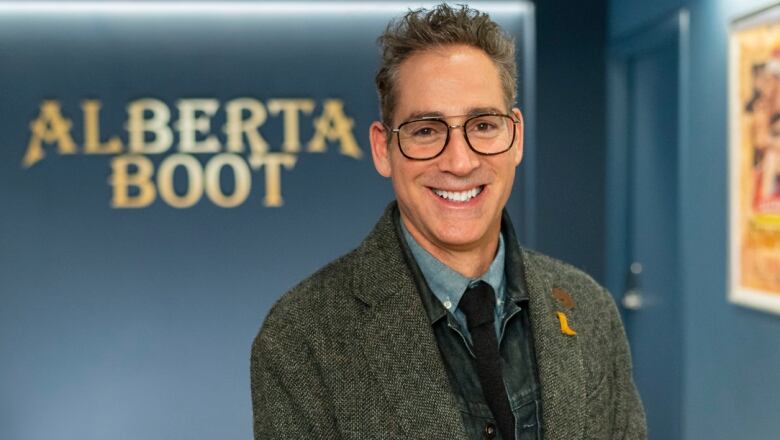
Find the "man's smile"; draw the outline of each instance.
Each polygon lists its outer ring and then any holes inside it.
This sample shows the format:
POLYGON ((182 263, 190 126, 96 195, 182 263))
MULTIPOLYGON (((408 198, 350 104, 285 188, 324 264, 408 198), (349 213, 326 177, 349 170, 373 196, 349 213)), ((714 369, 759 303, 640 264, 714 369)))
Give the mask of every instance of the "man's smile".
POLYGON ((481 185, 470 189, 458 191, 454 190, 449 190, 434 188, 430 188, 432 192, 442 199, 453 202, 464 203, 469 201, 476 197, 481 193, 485 186, 481 185))

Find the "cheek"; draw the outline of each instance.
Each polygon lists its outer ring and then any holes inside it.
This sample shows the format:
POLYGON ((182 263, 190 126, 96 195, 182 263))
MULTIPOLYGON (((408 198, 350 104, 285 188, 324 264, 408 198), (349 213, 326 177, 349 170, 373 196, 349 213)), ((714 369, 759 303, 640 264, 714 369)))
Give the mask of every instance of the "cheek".
POLYGON ((421 189, 415 184, 413 176, 402 172, 393 174, 393 188, 398 198, 402 198, 408 203, 414 198, 419 198, 418 192, 421 189))
POLYGON ((514 181, 516 169, 514 165, 510 163, 508 164, 504 163, 499 170, 499 179, 503 187, 502 189, 505 196, 508 197, 508 194, 511 193, 514 181))
POLYGON ((411 162, 400 155, 400 153, 395 152, 390 158, 390 162, 392 177, 392 181, 394 189, 399 190, 405 190, 408 192, 415 185, 415 181, 421 172, 415 168, 415 163, 411 162))
POLYGON ((392 184, 396 197, 400 203, 410 206, 419 206, 425 203, 426 194, 427 188, 418 182, 424 173, 424 169, 420 167, 415 167, 416 164, 405 163, 403 167, 397 167, 393 169, 392 184))

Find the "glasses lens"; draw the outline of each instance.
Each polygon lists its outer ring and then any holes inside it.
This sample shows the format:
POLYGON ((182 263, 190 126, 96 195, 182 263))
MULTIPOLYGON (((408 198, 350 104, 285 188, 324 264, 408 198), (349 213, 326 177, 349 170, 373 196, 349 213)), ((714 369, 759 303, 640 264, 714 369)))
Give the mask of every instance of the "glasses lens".
POLYGON ((447 139, 448 126, 443 121, 437 120, 418 120, 405 123, 399 126, 399 144, 404 154, 410 157, 420 159, 429 158, 435 156, 443 149, 447 139))
POLYGON ((513 121, 510 117, 502 115, 482 115, 470 119, 466 121, 464 129, 468 140, 473 148, 481 153, 490 154, 494 154, 502 152, 509 148, 514 139, 513 121))

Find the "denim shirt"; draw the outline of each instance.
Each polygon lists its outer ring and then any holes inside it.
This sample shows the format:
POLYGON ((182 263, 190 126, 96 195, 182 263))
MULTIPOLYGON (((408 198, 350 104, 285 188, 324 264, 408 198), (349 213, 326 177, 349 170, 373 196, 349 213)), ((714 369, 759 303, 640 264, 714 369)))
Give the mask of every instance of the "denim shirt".
MULTIPOLYGON (((537 440, 542 438, 540 390, 527 310, 528 295, 524 285, 521 256, 511 225, 507 219, 502 225, 502 242, 504 250, 503 263, 503 305, 497 313, 497 331, 505 385, 511 409, 515 418, 515 440, 537 440)), ((468 333, 453 312, 454 307, 446 307, 441 298, 454 298, 455 292, 436 292, 431 286, 440 287, 443 283, 421 266, 431 263, 424 258, 417 259, 418 252, 414 252, 414 247, 418 245, 405 229, 400 218, 396 218, 397 233, 420 294, 434 333, 457 405, 460 410, 466 432, 470 439, 490 438, 502 439, 495 427, 495 421, 483 395, 476 368, 476 360, 471 350, 468 333), (485 434, 492 425, 494 432, 492 436, 485 434)))
POLYGON ((438 260, 420 245, 416 241, 409 232, 402 220, 400 222, 405 240, 432 293, 445 309, 454 316, 455 324, 455 330, 465 338, 467 348, 471 349, 471 339, 465 315, 459 305, 461 299, 467 288, 481 280, 485 281, 493 288, 496 297, 495 316, 494 322, 497 339, 500 343, 503 334, 505 291, 505 253, 503 236, 499 233, 499 241, 498 250, 491 264, 486 272, 479 277, 470 279, 453 270, 438 260))

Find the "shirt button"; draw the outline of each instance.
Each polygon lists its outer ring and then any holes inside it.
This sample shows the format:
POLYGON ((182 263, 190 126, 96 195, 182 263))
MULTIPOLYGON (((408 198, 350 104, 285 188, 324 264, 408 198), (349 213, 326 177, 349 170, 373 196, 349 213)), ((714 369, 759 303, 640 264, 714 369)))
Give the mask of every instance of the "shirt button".
POLYGON ((451 309, 452 305, 451 301, 447 300, 443 302, 444 308, 451 309))
POLYGON ((485 424, 484 431, 484 438, 489 440, 495 438, 496 430, 495 426, 493 423, 489 422, 485 424))

